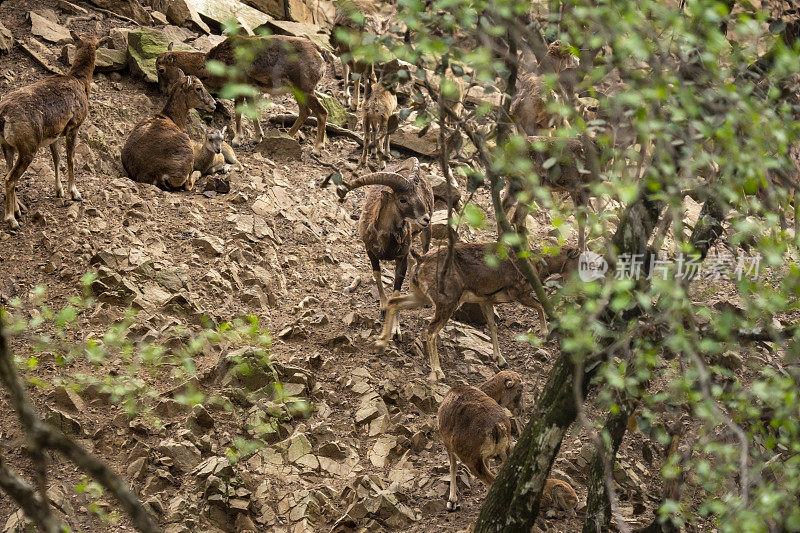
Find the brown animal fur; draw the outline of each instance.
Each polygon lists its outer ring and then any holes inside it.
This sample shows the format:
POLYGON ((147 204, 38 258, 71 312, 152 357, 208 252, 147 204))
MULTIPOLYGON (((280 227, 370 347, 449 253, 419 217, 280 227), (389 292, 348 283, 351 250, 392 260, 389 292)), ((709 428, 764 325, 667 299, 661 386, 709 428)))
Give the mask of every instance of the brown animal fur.
POLYGON ((59 157, 56 141, 61 137, 65 137, 68 175, 68 186, 72 200, 78 201, 83 200, 75 184, 74 159, 75 144, 78 130, 88 115, 88 105, 98 40, 94 35, 78 35, 72 32, 72 36, 77 45, 75 60, 66 75, 55 75, 6 94, 0 101, 0 143, 8 169, 5 179, 5 220, 13 230, 19 227, 16 216, 21 216, 24 207, 16 194, 16 184, 31 162, 40 147, 49 145, 54 165, 56 197, 63 197, 63 191, 59 175, 59 157))
POLYGON ((342 59, 344 85, 347 99, 347 107, 357 111, 361 101, 361 88, 363 84, 366 92, 366 85, 374 76, 374 69, 371 64, 355 60, 352 56, 352 49, 349 42, 338 37, 339 32, 346 31, 350 36, 358 41, 365 35, 369 34, 378 35, 381 30, 381 24, 374 2, 362 0, 344 0, 337 2, 334 19, 334 24, 330 36, 330 43, 336 55, 342 59), (360 23, 356 21, 360 15, 364 15, 364 22, 360 23), (353 100, 351 92, 351 84, 355 90, 355 100, 353 100), (359 76, 351 80, 351 72, 359 76))
POLYGON ((173 84, 167 101, 161 112, 138 123, 131 132, 122 150, 122 164, 128 176, 135 181, 152 184, 165 189, 172 190, 182 188, 191 191, 199 173, 193 171, 194 163, 194 154, 192 142, 184 130, 189 109, 196 108, 212 111, 215 106, 214 100, 197 77, 185 75, 177 68, 176 80, 173 84))
MULTIPOLYGON (((381 336, 376 343, 377 348, 383 350, 388 344, 397 314, 400 310, 413 309, 433 304, 436 312, 425 332, 425 343, 431 366, 430 380, 445 379, 438 356, 437 341, 438 333, 446 324, 454 311, 464 302, 478 303, 484 312, 492 339, 495 362, 500 366, 505 366, 506 362, 499 351, 493 305, 501 303, 518 302, 537 311, 545 334, 548 332, 545 314, 533 291, 512 260, 503 262, 494 268, 486 264, 485 257, 489 245, 485 243, 455 243, 453 264, 444 280, 442 291, 438 290, 438 275, 445 263, 446 249, 435 250, 424 256, 411 281, 411 294, 392 297, 388 303, 385 322, 381 336)), ((578 252, 573 248, 563 248, 559 254, 543 256, 534 266, 541 281, 556 273, 571 271, 578 266, 578 252)))
POLYGON ((590 191, 589 187, 594 176, 589 171, 589 163, 583 141, 579 139, 555 139, 550 137, 530 136, 526 138, 530 147, 529 156, 534 165, 533 171, 538 175, 542 183, 554 191, 568 193, 578 211, 575 216, 578 224, 578 248, 583 251, 585 243, 585 209, 589 207, 590 191), (556 157, 557 163, 549 168, 544 168, 544 163, 552 157, 556 157), (543 151, 534 147, 540 144, 544 144, 543 151))
MULTIPOLYGON (((556 119, 547 109, 547 103, 557 96, 544 86, 543 77, 540 73, 529 73, 520 77, 518 91, 511 103, 510 114, 516 125, 520 135, 536 135, 542 129, 551 127, 556 119)), ((575 59, 568 50, 567 46, 558 41, 554 41, 548 48, 547 55, 554 73, 558 74, 574 64, 575 59)))
MULTIPOLYGON (((226 65, 235 65, 235 47, 248 46, 255 50, 255 58, 249 65, 246 73, 249 84, 272 94, 294 93, 299 107, 298 118, 289 131, 289 136, 294 136, 309 116, 309 109, 317 119, 317 133, 314 152, 318 152, 324 145, 327 111, 315 95, 315 88, 324 74, 325 61, 318 47, 309 39, 287 36, 252 37, 231 36, 207 53, 168 51, 161 54, 156 61, 159 84, 162 88, 171 82, 168 66, 172 65, 181 69, 187 74, 198 76, 213 92, 218 92, 227 80, 210 74, 205 67, 207 61, 218 61, 226 65)), ((236 113, 236 134, 231 144, 236 147, 242 142, 241 113, 236 113)), ((263 131, 257 118, 252 120, 260 142, 263 138, 263 131)), ((245 99, 239 98, 237 105, 245 99)))
POLYGON ((364 139, 360 165, 365 164, 372 147, 375 146, 376 156, 380 158, 382 152, 387 160, 390 156, 389 152, 390 144, 389 120, 397 107, 397 97, 391 85, 380 82, 376 87, 365 103, 363 111, 363 125, 364 139))
POLYGON ((499 456, 503 462, 511 451, 511 422, 502 407, 508 408, 518 416, 522 400, 522 385, 520 375, 511 371, 502 371, 477 388, 472 386, 456 386, 449 391, 441 403, 437 415, 439 432, 448 454, 450 465, 450 491, 447 506, 448 510, 455 510, 457 506, 457 458, 461 460, 473 474, 487 485, 491 485, 495 478, 485 462, 492 457, 499 456))
MULTIPOLYGON (((412 157, 401 163, 390 167, 385 171, 363 176, 339 188, 337 192, 342 200, 349 191, 362 186, 371 185, 364 202, 359 223, 359 233, 369 257, 379 294, 381 312, 385 312, 387 301, 381 277, 380 261, 395 261, 394 296, 398 295, 407 271, 409 253, 412 253, 412 243, 415 235, 421 234, 423 253, 427 252, 431 236, 430 220, 434 202, 432 189, 427 179, 421 172, 417 158, 412 157)), ((395 335, 400 330, 394 328, 395 335)))
POLYGON ((204 127, 204 138, 203 142, 193 141, 194 163, 194 170, 199 172, 203 175, 209 175, 217 173, 227 173, 233 170, 241 171, 243 167, 239 161, 230 145, 224 141, 224 137, 227 126, 220 130, 206 130, 204 127))
POLYGON ((540 507, 543 510, 552 509, 556 511, 569 512, 574 512, 578 502, 578 497, 574 489, 567 482, 553 478, 547 478, 542 493, 540 507))

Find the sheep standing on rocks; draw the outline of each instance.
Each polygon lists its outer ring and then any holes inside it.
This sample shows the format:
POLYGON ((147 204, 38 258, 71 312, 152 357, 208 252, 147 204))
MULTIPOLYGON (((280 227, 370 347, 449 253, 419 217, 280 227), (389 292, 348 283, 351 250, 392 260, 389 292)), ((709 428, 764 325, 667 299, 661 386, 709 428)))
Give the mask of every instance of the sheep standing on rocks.
POLYGON ((64 196, 59 174, 59 156, 56 141, 63 136, 66 143, 68 186, 72 200, 81 201, 82 197, 75 184, 74 154, 78 130, 88 115, 88 105, 97 49, 99 42, 95 35, 80 35, 70 32, 77 46, 75 59, 67 74, 51 76, 35 83, 8 93, 0 101, 0 143, 8 168, 5 180, 5 220, 13 230, 19 227, 16 217, 21 216, 24 207, 16 194, 16 184, 33 160, 40 146, 49 146, 54 165, 56 197, 64 196))
POLYGON ((448 454, 450 466, 450 489, 447 507, 451 511, 456 510, 458 501, 457 488, 457 459, 461 460, 471 472, 489 487, 494 481, 495 477, 488 468, 486 461, 498 455, 503 462, 512 451, 511 434, 511 423, 503 408, 508 408, 515 416, 519 416, 522 406, 522 380, 516 372, 506 370, 498 373, 478 387, 462 385, 454 387, 447 393, 440 406, 437 415, 438 429, 448 454))

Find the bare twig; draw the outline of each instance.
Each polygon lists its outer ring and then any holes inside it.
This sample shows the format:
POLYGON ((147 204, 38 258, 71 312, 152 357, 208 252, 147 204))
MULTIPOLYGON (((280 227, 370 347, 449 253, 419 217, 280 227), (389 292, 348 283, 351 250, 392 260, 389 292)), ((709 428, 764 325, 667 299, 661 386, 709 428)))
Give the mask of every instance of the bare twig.
POLYGON ((8 494, 21 508, 27 517, 31 519, 42 532, 49 533, 60 533, 63 529, 61 523, 54 517, 48 504, 30 485, 16 475, 4 462, 2 455, 0 455, 0 488, 8 494))
POLYGON ((749 503, 749 446, 746 434, 742 428, 734 422, 732 418, 721 410, 718 405, 711 392, 710 383, 710 373, 705 363, 693 349, 689 349, 688 352, 698 371, 700 390, 714 413, 736 437, 739 442, 740 448, 739 469, 740 467, 740 491, 743 507, 747 507, 749 503))
MULTIPOLYGON (((0 380, 9 393, 11 402, 21 422, 27 437, 29 452, 35 461, 45 457, 45 450, 55 450, 67 457, 80 468, 92 476, 107 490, 115 496, 125 511, 130 515, 137 530, 143 533, 161 533, 154 520, 125 482, 102 461, 86 451, 63 433, 42 421, 36 413, 19 378, 13 358, 8 348, 4 333, 2 320, 0 320, 0 380)), ((40 477, 40 484, 44 480, 40 477)))
MULTIPOLYGON (((363 146, 363 138, 357 133, 351 130, 336 125, 331 123, 326 123, 325 127, 327 133, 345 136, 357 142, 359 146, 363 146)), ((268 119, 270 123, 276 124, 285 127, 292 124, 297 120, 298 116, 297 114, 289 113, 287 114, 283 114, 271 116, 268 119)), ((316 117, 308 117, 304 125, 316 126, 316 117)))

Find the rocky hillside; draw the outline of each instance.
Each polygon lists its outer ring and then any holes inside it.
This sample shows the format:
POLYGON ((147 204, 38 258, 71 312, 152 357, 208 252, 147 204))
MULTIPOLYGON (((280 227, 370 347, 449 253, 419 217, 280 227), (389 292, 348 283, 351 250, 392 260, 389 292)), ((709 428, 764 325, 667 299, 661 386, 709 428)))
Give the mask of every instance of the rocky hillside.
MULTIPOLYGON (((310 401, 312 411, 287 414, 269 393, 273 377, 265 372, 243 377, 228 372, 238 353, 219 345, 196 356, 197 376, 191 383, 210 397, 230 399, 225 408, 212 401, 189 409, 176 400, 187 384, 165 373, 143 376, 159 395, 146 401, 162 424, 131 418, 108 395, 54 386, 29 389, 38 411, 112 465, 131 484, 169 532, 255 531, 464 530, 475 518, 487 489, 463 468, 460 472, 461 510, 451 514, 444 509, 449 485, 447 456, 435 430, 435 410, 451 384, 481 382, 498 370, 491 362, 491 344, 481 325, 452 321, 441 334, 441 351, 448 384, 428 383, 428 362, 417 341, 431 313, 424 309, 402 315, 403 337, 382 355, 372 345, 381 325, 376 291, 353 217, 361 206, 362 190, 340 205, 332 190, 318 187, 331 166, 353 168, 361 147, 349 137, 330 135, 321 162, 310 156, 314 128, 302 128, 298 143, 279 137, 257 147, 252 142, 237 150, 245 170, 204 182, 193 192, 167 192, 131 181, 120 172, 119 152, 134 123, 159 110, 164 101, 155 84, 152 60, 169 42, 206 51, 219 40, 221 13, 192 9, 193 1, 141 3, 98 0, 93 4, 65 1, 9 0, 0 4, 0 95, 63 69, 74 53, 67 28, 112 36, 112 44, 100 53, 88 118, 80 131, 77 153, 77 185, 85 200, 81 204, 55 198, 51 157, 42 149, 20 183, 18 193, 28 208, 17 233, 0 230, 0 305, 20 299, 22 316, 36 316, 33 288, 45 285, 48 305, 58 307, 80 291, 84 272, 98 273, 91 288, 98 305, 82 314, 68 341, 99 337, 131 307, 139 313, 128 334, 135 341, 153 341, 175 350, 187 341, 174 327, 185 324, 196 330, 206 318, 215 323, 252 314, 274 335, 270 353, 288 394, 310 401), (266 446, 233 462, 226 452, 240 439, 259 439, 266 446)), ((61 457, 53 457, 49 478, 51 499, 63 518, 75 531, 133 531, 127 517, 116 512, 106 526, 98 516, 116 509, 109 497, 75 490, 84 476, 61 457)), ((554 346, 533 347, 515 338, 539 327, 535 314, 509 305, 498 310, 501 348, 512 368, 523 376, 529 406, 553 359, 554 346)), ((656 496, 645 483, 657 473, 661 460, 639 434, 624 443, 619 476, 623 509, 633 523, 650 521, 656 496)), ((324 35, 326 18, 298 0, 281 3, 270 13, 256 0, 235 11, 243 23, 318 37, 324 35)), ((75 374, 115 375, 124 361, 96 366, 79 356, 65 366, 45 352, 28 376, 51 384, 75 374)), ((567 438, 553 474, 571 482, 583 500, 590 451, 582 434, 567 438)), ((3 392, 0 396, 0 451, 15 470, 31 475, 19 425, 3 392)), ((8 497, 0 497, 0 532, 24 531, 24 519, 8 497)), ((320 88, 332 110, 344 95, 332 64, 320 88)), ((261 119, 269 133, 278 131, 268 117, 297 111, 291 98, 278 98, 261 119)), ((581 519, 551 515, 539 522, 543 530, 575 531, 581 519)), ((418 156, 433 179, 439 173, 434 160, 425 158, 420 144, 397 157, 418 156)), ((30 355, 30 342, 22 335, 11 343, 19 357, 30 355)), ((189 130, 196 136, 201 119, 221 126, 222 118, 193 116, 189 130)), ((464 240, 493 240, 493 233, 461 233, 464 240)), ((435 231, 442 234, 444 217, 438 214, 435 231)), ((488 209, 488 198, 478 194, 477 202, 488 209)), ((393 266, 387 265, 385 282, 389 284, 393 266)), ((233 0, 218 1, 208 5, 233 5, 233 0)))

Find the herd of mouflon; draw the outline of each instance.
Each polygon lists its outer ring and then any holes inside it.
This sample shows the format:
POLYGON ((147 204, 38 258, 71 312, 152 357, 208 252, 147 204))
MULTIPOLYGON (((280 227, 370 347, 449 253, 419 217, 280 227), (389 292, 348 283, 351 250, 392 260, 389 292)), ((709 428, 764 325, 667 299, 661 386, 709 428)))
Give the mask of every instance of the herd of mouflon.
MULTIPOLYGON (((357 229, 372 267, 385 323, 376 347, 383 350, 399 332, 398 312, 430 305, 435 309, 422 341, 429 358, 431 380, 445 380, 437 351, 437 336, 458 307, 465 302, 478 304, 486 318, 497 366, 508 366, 498 347, 493 305, 514 302, 536 310, 546 334, 547 324, 543 309, 512 259, 492 267, 483 260, 487 243, 456 243, 449 270, 441 287, 438 282, 446 251, 430 251, 433 192, 417 158, 412 157, 341 184, 337 189, 340 199, 355 188, 368 187, 357 229), (391 297, 386 294, 380 269, 382 261, 394 261, 395 275, 391 297), (400 292, 411 265, 410 290, 405 295, 400 292)), ((237 112, 230 145, 224 140, 227 130, 204 129, 204 139, 195 141, 184 131, 190 109, 213 111, 226 80, 205 70, 210 59, 233 66, 236 46, 255 46, 258 51, 246 70, 247 82, 261 91, 276 94, 292 91, 300 110, 288 134, 294 137, 312 113, 317 121, 313 152, 324 150, 327 111, 314 92, 325 71, 326 59, 319 47, 308 39, 284 36, 256 37, 229 37, 207 53, 167 50, 156 59, 159 86, 167 98, 159 112, 140 121, 129 133, 121 152, 122 167, 130 179, 171 191, 192 189, 202 175, 243 169, 233 149, 243 144, 242 116, 237 112)), ((58 138, 65 137, 69 196, 75 201, 83 200, 75 182, 75 149, 77 132, 88 115, 96 51, 103 38, 72 33, 78 51, 67 74, 51 76, 5 94, 0 101, 0 143, 6 163, 4 221, 12 232, 19 227, 25 207, 16 194, 16 186, 40 148, 49 147, 53 159, 56 197, 64 197, 59 171, 58 138)), ((494 456, 504 460, 512 450, 512 429, 518 429, 523 406, 522 381, 516 372, 504 370, 479 386, 454 386, 440 404, 437 416, 439 432, 450 460, 450 488, 447 509, 457 510, 457 457, 478 478, 489 486, 495 478, 486 462, 494 456)), ((400 64, 396 61, 376 67, 345 62, 345 83, 349 105, 361 106, 364 137, 360 166, 364 166, 374 147, 377 158, 389 158, 389 120, 398 107, 393 85, 400 64), (367 98, 361 103, 360 87, 372 78, 377 82, 367 98), (355 102, 350 99, 350 71, 355 77, 355 102)), ((542 84, 536 73, 524 76, 512 105, 513 117, 521 134, 534 137, 549 120, 542 96, 542 84)), ((575 270, 584 230, 581 224, 577 248, 563 248, 559 255, 543 257, 533 265, 541 279, 575 270)), ((575 492, 566 482, 551 478, 545 486, 544 504, 571 513, 578 501, 575 492)), ((567 169, 551 188, 569 193, 577 205, 588 202, 586 176, 567 169)), ((548 49, 558 70, 570 67, 563 44, 555 42, 548 49)), ((567 145, 575 160, 582 158, 582 145, 567 145)), ((263 137, 261 124, 253 119, 257 140, 263 137)), ((345 43, 332 43, 339 54, 347 52, 345 43)), ((530 159, 541 166, 543 155, 533 152, 530 159)))

